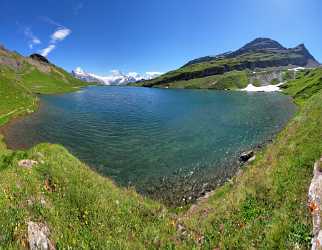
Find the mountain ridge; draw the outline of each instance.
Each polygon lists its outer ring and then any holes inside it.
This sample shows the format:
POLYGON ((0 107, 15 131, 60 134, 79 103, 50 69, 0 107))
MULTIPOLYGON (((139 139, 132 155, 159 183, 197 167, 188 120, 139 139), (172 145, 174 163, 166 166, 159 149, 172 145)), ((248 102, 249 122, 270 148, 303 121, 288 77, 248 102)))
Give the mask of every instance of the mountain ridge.
POLYGON ((115 86, 125 85, 136 82, 144 80, 150 80, 154 78, 159 76, 161 74, 158 72, 148 72, 144 75, 139 74, 135 72, 132 72, 125 74, 121 72, 116 70, 112 71, 111 75, 104 76, 100 76, 95 74, 84 71, 82 68, 78 67, 76 69, 71 72, 71 73, 74 77, 83 81, 88 82, 99 83, 105 85, 117 85, 115 86))
MULTIPOLYGON (((204 61, 209 61, 220 58, 232 58, 246 53, 255 52, 268 52, 283 53, 296 52, 301 53, 307 57, 305 58, 315 61, 316 65, 315 66, 319 65, 318 61, 310 54, 308 50, 303 43, 302 43, 297 46, 293 48, 287 48, 281 45, 280 43, 269 38, 256 38, 239 49, 235 51, 231 51, 223 53, 213 56, 208 56, 195 59, 190 61, 183 66, 193 65, 192 64, 203 62, 202 58, 204 58, 204 61)), ((304 65, 296 65, 299 66, 306 66, 304 65)))
POLYGON ((212 77, 217 76, 217 78, 225 77, 233 72, 245 73, 249 75, 246 71, 250 71, 252 72, 269 68, 288 69, 298 67, 317 67, 321 65, 310 53, 303 43, 293 48, 286 48, 276 41, 269 38, 257 38, 238 49, 232 52, 228 52, 214 56, 208 56, 195 59, 190 61, 179 69, 171 71, 155 79, 148 81, 144 81, 136 84, 136 86, 153 87, 170 87, 174 88, 178 87, 191 88, 206 88, 225 89, 228 84, 217 84, 217 79, 211 79, 211 81, 201 87, 195 82, 191 83, 190 81, 207 77, 212 77))

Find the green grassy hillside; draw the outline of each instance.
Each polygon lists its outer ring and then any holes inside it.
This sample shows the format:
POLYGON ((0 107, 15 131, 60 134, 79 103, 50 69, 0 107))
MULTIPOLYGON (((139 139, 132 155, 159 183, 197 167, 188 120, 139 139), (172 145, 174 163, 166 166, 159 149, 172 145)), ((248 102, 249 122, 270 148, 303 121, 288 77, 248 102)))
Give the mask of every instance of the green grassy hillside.
POLYGON ((14 117, 26 113, 33 112, 37 107, 37 98, 35 94, 44 94, 63 93, 76 90, 89 84, 81 81, 73 77, 67 72, 60 68, 54 65, 41 62, 30 58, 24 57, 14 52, 9 51, 3 48, 0 48, 0 125, 2 125, 8 121, 10 117, 14 117))
MULTIPOLYGON (((288 82, 284 91, 293 96, 300 106, 297 115, 279 135, 275 141, 256 156, 256 160, 223 186, 217 189, 209 199, 190 209, 168 209, 161 204, 136 194, 134 190, 116 187, 110 179, 101 176, 87 167, 60 145, 42 144, 25 151, 9 151, 1 139, 0 144, 0 249, 23 249, 28 247, 28 222, 44 223, 50 230, 49 240, 59 249, 203 249, 226 248, 243 249, 276 248, 287 249, 292 248, 305 249, 309 247, 311 230, 311 219, 306 207, 306 195, 312 174, 313 164, 322 154, 322 97, 321 82, 322 68, 311 71, 303 72, 293 81, 288 82), (25 159, 38 162, 31 168, 20 167, 18 162, 25 159)), ((31 65, 21 71, 6 66, 2 68, 0 82, 0 115, 3 123, 11 117, 10 112, 17 110, 27 112, 35 109, 36 92, 49 93, 73 90, 84 84, 61 76, 57 67, 48 75, 54 74, 53 78, 46 78, 44 68, 38 72, 27 68, 31 65)), ((238 72, 232 72, 231 79, 220 79, 224 85, 235 77, 245 78, 238 72)), ((236 83, 242 85, 244 81, 236 83)))
POLYGON ((275 53, 248 53, 236 57, 230 58, 220 58, 212 60, 213 61, 202 62, 190 65, 184 66, 176 70, 167 73, 159 77, 152 80, 140 82, 136 84, 139 85, 149 87, 157 85, 167 85, 168 83, 172 83, 172 85, 179 81, 188 81, 192 79, 201 79, 208 76, 215 75, 221 75, 228 72, 236 70, 241 69, 240 72, 248 68, 242 65, 247 64, 251 65, 253 63, 260 62, 269 64, 269 62, 276 60, 280 60, 287 59, 291 56, 297 57, 297 54, 291 55, 286 55, 275 53))
MULTIPOLYGON (((244 88, 248 85, 249 79, 248 74, 250 73, 247 71, 233 71, 220 75, 216 75, 188 80, 182 80, 165 84, 157 84, 153 86, 162 88, 166 87, 173 88, 181 88, 202 89, 219 89, 217 90, 226 89, 231 89, 229 90, 244 88)), ((142 83, 137 83, 133 86, 140 86, 142 83)))
POLYGON ((297 79, 293 80, 295 81, 290 81, 282 87, 286 90, 284 92, 294 97, 298 103, 299 103, 303 102, 309 98, 313 95, 321 91, 322 87, 322 72, 321 68, 317 68, 319 69, 312 70, 308 70, 302 71, 297 75, 297 79))
MULTIPOLYGON (((250 72, 256 71, 277 70, 286 69, 291 66, 312 67, 320 65, 309 52, 303 44, 291 49, 285 48, 277 42, 267 38, 257 38, 236 51, 226 53, 216 56, 207 56, 193 60, 178 69, 168 72, 154 79, 145 81, 138 82, 133 84, 134 86, 153 87, 186 88, 201 88, 230 89, 245 87, 245 81, 249 82, 250 72)), ((260 80, 257 84, 261 84, 260 80)))
POLYGON ((49 63, 45 63, 38 60, 27 57, 24 57, 14 52, 12 52, 2 48, 0 48, 0 79, 8 80, 9 79, 19 82, 29 91, 35 93, 56 93, 63 92, 72 91, 82 86, 89 85, 73 77, 69 73, 62 69, 54 65, 49 63))
POLYGON ((0 126, 8 122, 10 117, 17 116, 21 114, 32 112, 36 109, 36 97, 34 96, 22 86, 17 82, 11 79, 0 77, 0 126))

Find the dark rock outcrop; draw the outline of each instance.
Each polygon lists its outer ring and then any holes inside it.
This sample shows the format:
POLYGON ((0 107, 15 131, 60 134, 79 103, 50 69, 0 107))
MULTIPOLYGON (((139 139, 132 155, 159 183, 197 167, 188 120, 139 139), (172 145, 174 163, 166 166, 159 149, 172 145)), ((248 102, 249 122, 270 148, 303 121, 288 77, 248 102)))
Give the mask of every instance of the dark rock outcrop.
POLYGON ((43 63, 50 64, 50 61, 45 57, 39 54, 34 54, 30 55, 30 59, 31 58, 35 60, 43 63))
POLYGON ((239 160, 241 163, 245 163, 249 161, 253 156, 254 158, 255 153, 254 155, 254 151, 250 150, 252 151, 249 151, 245 152, 240 155, 239 160))

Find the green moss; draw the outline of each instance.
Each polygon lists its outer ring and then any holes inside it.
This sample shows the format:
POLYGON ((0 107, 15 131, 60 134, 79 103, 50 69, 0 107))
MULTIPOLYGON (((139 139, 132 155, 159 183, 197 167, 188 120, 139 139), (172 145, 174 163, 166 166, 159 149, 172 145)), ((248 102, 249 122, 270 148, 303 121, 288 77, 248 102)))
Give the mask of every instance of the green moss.
POLYGON ((279 84, 280 83, 279 79, 275 78, 271 80, 271 84, 274 85, 279 84))
POLYGON ((257 87, 260 87, 261 85, 261 83, 259 79, 255 79, 253 82, 253 85, 257 87))

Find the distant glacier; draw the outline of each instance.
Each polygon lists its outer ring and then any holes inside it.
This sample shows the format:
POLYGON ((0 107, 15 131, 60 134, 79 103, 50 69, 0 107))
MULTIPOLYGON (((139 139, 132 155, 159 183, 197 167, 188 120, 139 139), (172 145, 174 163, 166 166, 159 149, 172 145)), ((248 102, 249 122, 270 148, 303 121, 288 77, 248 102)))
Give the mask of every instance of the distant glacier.
POLYGON ((101 76, 91 73, 85 71, 80 67, 78 67, 74 70, 73 70, 71 74, 76 78, 77 78, 83 81, 90 82, 95 82, 100 83, 106 85, 127 85, 127 84, 143 80, 149 80, 157 77, 161 75, 163 73, 159 72, 147 72, 143 75, 140 74, 135 72, 130 72, 126 74, 123 73, 117 70, 112 70, 110 75, 105 76, 101 76))

